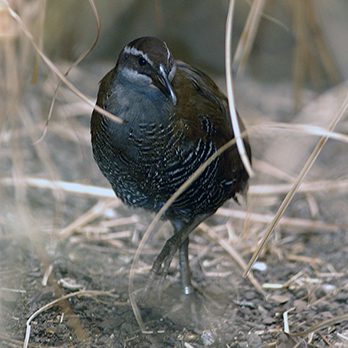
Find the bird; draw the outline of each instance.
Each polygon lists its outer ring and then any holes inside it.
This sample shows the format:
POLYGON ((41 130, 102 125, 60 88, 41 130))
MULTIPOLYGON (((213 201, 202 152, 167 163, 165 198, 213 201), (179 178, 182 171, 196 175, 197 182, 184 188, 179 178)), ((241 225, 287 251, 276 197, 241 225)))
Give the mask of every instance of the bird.
MULTIPOLYGON (((235 137, 230 118, 228 100, 209 76, 199 69, 174 58, 166 43, 159 38, 147 36, 138 38, 125 45, 119 54, 116 64, 103 78, 100 83, 96 105, 124 120, 120 124, 94 109, 91 119, 91 140, 94 159, 116 194, 125 204, 135 208, 141 208, 156 213, 186 180, 221 147, 235 137)), ((174 231, 172 237, 167 240, 152 266, 151 274, 162 277, 167 275, 172 260, 178 250, 182 292, 187 295, 194 292, 189 264, 189 235, 199 224, 213 214, 226 200, 247 194, 249 176, 243 164, 235 144, 210 163, 200 176, 184 191, 164 213, 163 219, 171 221, 174 231)), ((251 150, 248 138, 243 138, 247 154, 251 162, 251 150)), ((238 117, 241 130, 245 130, 242 120, 238 117)))

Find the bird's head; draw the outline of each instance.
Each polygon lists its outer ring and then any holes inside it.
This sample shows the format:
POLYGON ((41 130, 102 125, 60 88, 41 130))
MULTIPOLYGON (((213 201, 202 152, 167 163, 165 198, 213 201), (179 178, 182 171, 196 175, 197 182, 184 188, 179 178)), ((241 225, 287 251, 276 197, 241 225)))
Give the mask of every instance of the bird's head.
POLYGON ((118 73, 126 80, 132 84, 135 88, 146 89, 159 91, 175 105, 177 100, 172 84, 176 71, 176 64, 165 42, 154 37, 141 37, 131 42, 123 48, 119 56, 116 68, 118 73))

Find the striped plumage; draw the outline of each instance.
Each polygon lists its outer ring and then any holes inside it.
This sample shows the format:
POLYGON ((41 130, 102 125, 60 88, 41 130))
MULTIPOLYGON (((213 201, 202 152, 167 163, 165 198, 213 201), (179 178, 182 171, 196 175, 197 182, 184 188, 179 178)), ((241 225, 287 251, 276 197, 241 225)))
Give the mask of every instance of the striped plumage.
MULTIPOLYGON (((178 188, 220 147, 234 137, 229 116, 227 99, 209 77, 200 71, 182 62, 173 59, 165 43, 155 38, 146 37, 138 39, 127 45, 121 53, 115 68, 102 79, 96 104, 125 120, 124 124, 120 125, 94 111, 92 115, 91 126, 92 143, 94 158, 115 192, 126 204, 157 212, 178 188)), ((178 248, 187 248, 184 257, 187 257, 188 233, 201 221, 211 214, 228 199, 246 190, 248 178, 235 146, 215 160, 203 173, 174 203, 168 210, 165 217, 171 221, 175 229, 176 248, 170 250, 170 256, 166 256, 163 250, 153 270, 159 274, 163 262, 170 258, 178 248)), ((245 143, 250 158, 250 145, 245 143)), ((183 279, 183 286, 190 287, 183 279)))

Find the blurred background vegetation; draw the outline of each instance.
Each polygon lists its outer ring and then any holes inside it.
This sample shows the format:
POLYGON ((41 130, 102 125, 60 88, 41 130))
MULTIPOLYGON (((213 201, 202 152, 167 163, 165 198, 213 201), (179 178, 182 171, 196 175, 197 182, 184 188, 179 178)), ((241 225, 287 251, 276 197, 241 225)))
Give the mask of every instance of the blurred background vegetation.
MULTIPOLYGON (((194 0, 188 1, 175 1, 145 0, 141 1, 127 0, 120 1, 98 0, 97 5, 102 25, 100 39, 96 48, 86 61, 92 61, 98 59, 115 60, 120 49, 128 42, 139 36, 151 35, 163 38, 177 57, 220 75, 224 72, 224 40, 226 13, 228 4, 227 0, 205 1, 194 0)), ((343 0, 334 0, 329 2, 324 0, 285 0, 281 1, 269 0, 265 3, 264 12, 252 51, 249 69, 252 74, 267 81, 290 79, 298 33, 302 28, 298 29, 295 22, 302 16, 302 26, 306 26, 301 33, 313 39, 307 41, 309 59, 319 59, 320 51, 314 44, 322 29, 330 53, 338 64, 340 71, 344 76, 348 76, 348 70, 345 58, 348 54, 347 45, 342 44, 348 27, 345 15, 348 11, 348 3, 343 0), (316 16, 320 28, 312 26, 312 16, 316 16), (309 6, 314 13, 306 13, 306 6, 309 6)), ((44 35, 45 51, 54 59, 74 60, 88 45, 93 40, 95 33, 95 21, 87 1, 63 1, 47 1, 47 6, 44 35)), ((237 44, 250 8, 249 1, 237 1, 234 19, 233 48, 237 44)), ((32 3, 41 3, 31 0, 32 3)))

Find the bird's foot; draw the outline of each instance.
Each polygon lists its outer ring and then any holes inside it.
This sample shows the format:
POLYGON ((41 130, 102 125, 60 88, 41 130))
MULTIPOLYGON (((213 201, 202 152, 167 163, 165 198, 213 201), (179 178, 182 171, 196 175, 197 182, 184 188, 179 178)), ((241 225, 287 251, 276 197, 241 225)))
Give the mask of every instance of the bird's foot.
POLYGON ((151 270, 148 278, 146 282, 144 293, 144 298, 146 298, 146 301, 152 303, 157 304, 161 301, 164 285, 165 276, 161 274, 158 274, 151 270))

